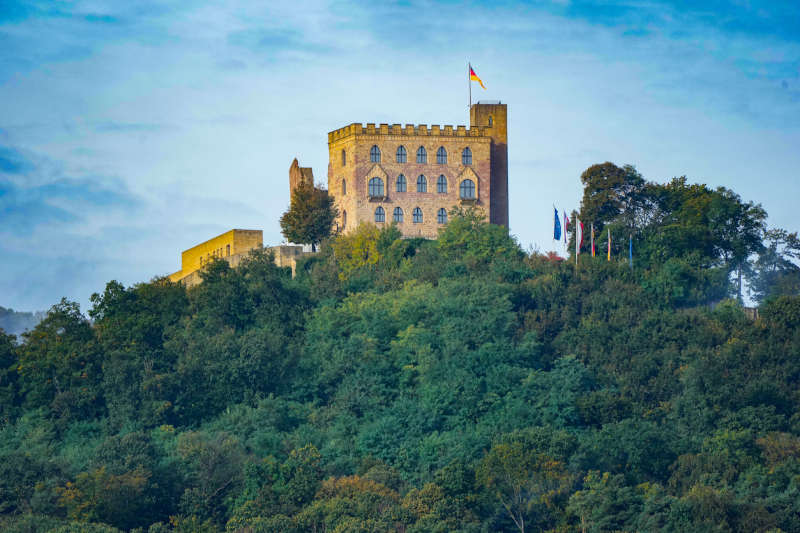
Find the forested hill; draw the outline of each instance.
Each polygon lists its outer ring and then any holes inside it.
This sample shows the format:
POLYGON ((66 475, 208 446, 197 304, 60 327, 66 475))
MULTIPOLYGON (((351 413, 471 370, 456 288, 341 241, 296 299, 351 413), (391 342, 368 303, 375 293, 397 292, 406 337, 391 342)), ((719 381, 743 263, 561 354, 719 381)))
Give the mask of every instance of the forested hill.
POLYGON ((204 270, 204 283, 188 291, 163 279, 126 288, 114 281, 92 298, 91 323, 72 302, 61 301, 18 346, 10 336, 0 335, 0 530, 15 532, 168 532, 594 532, 605 531, 736 532, 800 532, 800 303, 795 234, 765 228, 766 213, 724 189, 712 190, 679 179, 662 186, 645 181, 633 169, 599 165, 586 171, 581 218, 626 239, 615 239, 612 260, 584 253, 577 262, 523 251, 503 228, 488 225, 473 211, 454 213, 437 241, 402 240, 396 229, 367 226, 323 244, 322 252, 300 264, 295 278, 258 251, 236 269, 215 261, 204 270), (739 272, 761 303, 758 320, 748 320, 737 300, 739 272), (634 266, 628 266, 628 234, 633 234, 634 266))
POLYGON ((42 312, 21 312, 0 306, 0 329, 8 333, 18 335, 26 331, 33 329, 46 314, 42 312))

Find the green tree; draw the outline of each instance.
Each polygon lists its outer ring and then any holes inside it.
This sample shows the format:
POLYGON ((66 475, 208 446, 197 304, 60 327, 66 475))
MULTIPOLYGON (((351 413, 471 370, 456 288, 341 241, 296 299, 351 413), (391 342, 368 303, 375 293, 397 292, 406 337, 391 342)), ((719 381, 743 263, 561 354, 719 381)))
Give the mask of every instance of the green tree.
POLYGON ((521 260, 524 254, 515 239, 509 235, 507 228, 489 223, 483 210, 472 207, 466 208, 456 207, 451 210, 449 223, 441 228, 437 242, 437 250, 445 261, 457 260, 475 266, 484 266, 494 260, 502 259, 511 260, 521 260))
POLYGON ((139 468, 119 475, 112 474, 103 467, 95 470, 79 474, 74 482, 69 482, 60 491, 59 501, 71 519, 91 522, 95 521, 114 524, 126 529, 147 524, 146 513, 149 503, 145 497, 150 474, 147 470, 139 468))
POLYGON ((476 472, 477 481, 495 495, 520 531, 524 533, 528 524, 536 513, 552 506, 556 498, 568 489, 570 478, 562 462, 555 460, 551 457, 525 446, 522 442, 496 444, 479 463, 476 472))
POLYGON ((0 329, 0 426, 9 423, 11 419, 15 416, 18 404, 17 381, 18 376, 16 367, 17 357, 15 341, 15 336, 6 334, 0 329))
POLYGON ((77 303, 62 299, 60 303, 53 306, 45 318, 31 331, 22 335, 25 341, 19 351, 18 368, 21 388, 28 406, 47 406, 55 416, 65 421, 78 417, 94 415, 101 406, 99 384, 102 374, 100 362, 92 328, 87 319, 81 314, 77 303))
POLYGON ((621 168, 609 162, 605 163, 593 165, 584 171, 580 178, 584 188, 580 215, 583 222, 594 223, 597 235, 609 223, 613 222, 622 214, 626 212, 632 212, 638 198, 642 198, 640 194, 646 182, 633 166, 627 165, 621 168))
POLYGON ((327 191, 305 182, 301 182, 292 193, 289 209, 283 214, 280 220, 280 224, 284 237, 291 242, 312 244, 312 249, 316 250, 316 245, 331 234, 333 222, 338 215, 338 211, 334 204, 334 200, 327 191))
POLYGON ((640 511, 643 503, 642 495, 634 488, 626 485, 623 475, 611 475, 607 472, 602 474, 597 471, 591 471, 585 476, 583 489, 576 492, 570 497, 569 504, 567 508, 568 513, 578 518, 579 526, 581 533, 594 533, 608 531, 632 531, 635 527, 634 522, 640 511))
POLYGON ((750 264, 748 280, 750 289, 756 301, 763 302, 769 297, 785 295, 800 295, 800 267, 797 263, 800 258, 800 239, 797 232, 790 233, 782 229, 773 229, 765 232, 765 245, 758 257, 750 264))

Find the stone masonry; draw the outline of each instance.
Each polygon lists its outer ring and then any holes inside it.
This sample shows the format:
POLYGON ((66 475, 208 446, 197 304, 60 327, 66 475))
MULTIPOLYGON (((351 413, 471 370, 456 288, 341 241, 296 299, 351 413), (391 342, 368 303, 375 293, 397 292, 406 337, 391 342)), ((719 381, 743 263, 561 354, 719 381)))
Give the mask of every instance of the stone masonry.
POLYGON ((375 223, 379 226, 392 223, 395 208, 402 208, 403 220, 396 224, 404 236, 436 238, 441 224, 436 214, 442 209, 448 212, 455 206, 474 206, 483 210, 492 223, 508 227, 507 105, 499 103, 475 103, 470 110, 470 127, 385 124, 376 125, 355 123, 329 133, 328 191, 334 196, 340 214, 337 223, 339 232, 350 232, 361 222, 375 223), (474 198, 462 198, 460 187, 463 180, 470 180, 476 185, 474 198), (382 194, 370 194, 369 183, 372 178, 381 178, 383 185, 382 194), (417 192, 417 182, 420 175, 425 176, 426 192, 417 192), (427 162, 417 163, 417 150, 424 146, 427 162), (437 192, 437 182, 441 175, 446 181, 446 192, 437 192), (462 153, 468 147, 472 155, 471 163, 464 164, 462 153), (398 191, 397 182, 401 174, 405 177, 406 191, 398 191), (413 222, 414 208, 422 209, 422 222, 413 222), (446 152, 446 162, 437 161, 437 152, 442 147, 446 152), (376 209, 383 208, 385 222, 376 221, 376 209), (405 147, 405 163, 398 155, 399 146, 405 147), (379 158, 374 156, 374 146, 380 153, 379 158))

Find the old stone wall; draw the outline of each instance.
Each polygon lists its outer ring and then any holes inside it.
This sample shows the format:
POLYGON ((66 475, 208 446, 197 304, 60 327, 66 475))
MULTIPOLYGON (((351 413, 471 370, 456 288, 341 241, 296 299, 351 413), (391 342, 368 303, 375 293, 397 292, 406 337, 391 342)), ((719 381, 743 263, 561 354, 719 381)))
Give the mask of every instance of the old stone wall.
POLYGON ((245 254, 255 248, 260 248, 263 244, 263 232, 259 230, 251 230, 233 229, 197 245, 182 252, 181 257, 181 270, 169 276, 172 281, 178 281, 195 272, 213 258, 225 258, 245 254))
POLYGON ((352 230, 362 221, 380 225, 393 223, 395 207, 402 210, 402 222, 396 222, 404 236, 436 238, 441 225, 437 215, 440 208, 448 212, 455 206, 468 205, 482 208, 489 216, 491 193, 491 138, 481 135, 479 130, 467 130, 462 126, 457 128, 433 126, 429 129, 425 125, 402 128, 398 125, 376 127, 369 124, 358 133, 360 124, 351 126, 352 135, 328 135, 334 140, 329 145, 329 190, 335 197, 340 213, 338 222, 345 232, 352 230), (476 183, 476 199, 463 202, 459 195, 459 186, 466 177, 476 183), (384 196, 370 197, 368 188, 369 180, 375 176, 384 181, 384 196), (464 166, 461 153, 467 146, 472 151, 472 163, 464 166), (371 162, 370 151, 376 145, 381 153, 379 163, 371 162), (420 146, 426 148, 426 163, 417 163, 417 152, 420 146), (437 163, 437 151, 442 146, 446 152, 446 163, 437 163), (406 149, 406 162, 398 162, 397 152, 400 145, 406 149), (405 177, 406 191, 397 191, 397 180, 401 174, 405 177), (375 216, 378 206, 384 209, 385 223, 377 222, 375 216), (438 192, 437 181, 440 175, 446 180, 446 192, 438 192), (420 175, 425 176, 425 192, 418 191, 417 183, 420 175), (413 214, 415 208, 422 210, 422 221, 415 224, 413 214), (346 155, 343 163, 341 155, 343 149, 346 155))
POLYGON ((366 124, 354 123, 329 133, 328 191, 334 196, 340 214, 337 223, 337 230, 350 232, 361 222, 371 222, 380 226, 394 222, 395 208, 402 210, 402 221, 396 221, 404 236, 436 238, 441 225, 437 212, 442 208, 448 213, 455 206, 473 206, 483 210, 492 223, 508 226, 507 113, 505 103, 472 105, 470 129, 463 126, 366 124), (476 199, 464 200, 460 197, 459 186, 464 179, 471 179, 476 185, 476 199), (384 195, 370 195, 369 180, 377 177, 383 181, 384 195), (461 153, 468 146, 472 153, 472 164, 464 164, 461 153), (420 146, 426 149, 425 163, 417 163, 417 152, 420 146), (437 161, 437 152, 441 146, 446 150, 446 164, 437 161), (438 192, 437 181, 440 175, 446 180, 446 192, 438 192), (372 161, 371 150, 374 145, 380 150, 380 162, 372 161), (406 191, 398 190, 397 183, 399 175, 405 176, 406 191), (420 175, 425 176, 425 192, 418 190, 417 183, 420 175), (422 211, 422 222, 415 222, 413 215, 415 207, 422 211), (383 208, 385 222, 376 219, 376 209, 383 208), (397 159, 400 146, 405 148, 405 161, 397 159))
POLYGON ((312 168, 308 167, 300 167, 297 158, 295 158, 292 163, 289 170, 290 194, 302 183, 305 183, 314 186, 314 181, 312 168))

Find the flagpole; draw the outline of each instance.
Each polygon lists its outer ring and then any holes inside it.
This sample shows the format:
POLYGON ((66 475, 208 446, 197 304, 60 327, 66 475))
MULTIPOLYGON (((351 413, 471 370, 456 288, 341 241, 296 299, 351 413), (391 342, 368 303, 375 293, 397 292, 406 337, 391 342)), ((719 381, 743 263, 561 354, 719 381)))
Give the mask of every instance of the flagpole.
POLYGON ((469 96, 469 100, 468 111, 471 111, 471 63, 468 62, 468 78, 469 96))

